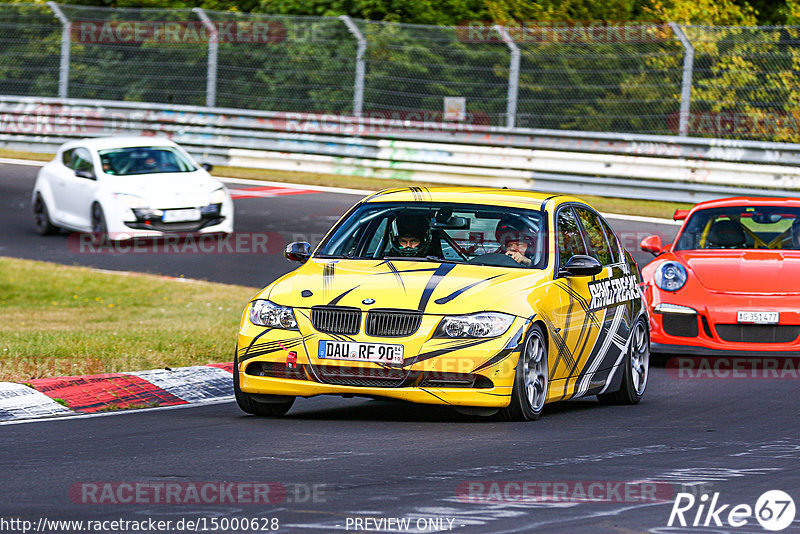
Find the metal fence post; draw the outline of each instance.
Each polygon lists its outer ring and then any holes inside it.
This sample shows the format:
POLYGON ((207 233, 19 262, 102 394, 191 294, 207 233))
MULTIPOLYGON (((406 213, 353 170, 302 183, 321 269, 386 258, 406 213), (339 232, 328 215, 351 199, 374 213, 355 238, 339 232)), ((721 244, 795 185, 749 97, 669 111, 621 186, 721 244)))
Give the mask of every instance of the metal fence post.
POLYGON ((506 123, 506 128, 514 128, 517 105, 519 80, 520 50, 511 37, 504 26, 500 25, 495 25, 494 27, 508 47, 511 54, 509 69, 506 123))
POLYGON ((680 112, 679 127, 679 136, 688 136, 689 119, 691 99, 691 93, 693 73, 694 48, 690 40, 683 31, 680 25, 676 23, 670 22, 669 25, 680 41, 685 51, 683 66, 680 112))
POLYGON ((206 107, 214 107, 216 103, 217 79, 218 51, 218 30, 202 8, 196 7, 192 11, 196 13, 209 33, 208 62, 207 69, 206 107))
POLYGON ((60 60, 58 98, 68 98, 69 75, 70 57, 71 24, 69 20, 57 4, 51 1, 46 4, 54 13, 62 25, 61 54, 60 60))
POLYGON ((354 116, 359 117, 362 115, 364 90, 365 68, 364 56, 367 46, 367 42, 364 36, 360 30, 348 15, 342 15, 339 17, 344 23, 350 32, 357 40, 356 68, 354 86, 353 112, 354 116))

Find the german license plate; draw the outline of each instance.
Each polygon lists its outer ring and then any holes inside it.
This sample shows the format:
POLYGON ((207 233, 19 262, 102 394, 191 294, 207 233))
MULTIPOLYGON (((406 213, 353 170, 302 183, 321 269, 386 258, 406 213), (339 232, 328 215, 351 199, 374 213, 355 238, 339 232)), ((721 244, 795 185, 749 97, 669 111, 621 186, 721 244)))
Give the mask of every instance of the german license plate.
POLYGON ((404 360, 403 356, 404 352, 404 345, 367 343, 327 340, 320 340, 318 350, 318 356, 320 359, 343 360, 402 364, 404 360))
POLYGON ((765 324, 777 324, 779 321, 779 312, 773 311, 738 311, 737 318, 738 323, 765 324))
POLYGON ((192 208, 190 209, 184 209, 164 210, 162 217, 162 221, 166 223, 173 222, 177 222, 196 221, 201 219, 201 210, 198 208, 192 208))

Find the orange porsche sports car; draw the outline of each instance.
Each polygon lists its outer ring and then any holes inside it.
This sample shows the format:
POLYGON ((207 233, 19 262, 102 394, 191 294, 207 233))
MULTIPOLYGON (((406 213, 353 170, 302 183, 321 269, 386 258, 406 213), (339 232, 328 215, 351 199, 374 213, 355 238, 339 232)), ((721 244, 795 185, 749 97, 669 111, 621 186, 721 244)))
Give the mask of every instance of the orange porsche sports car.
POLYGON ((641 241, 641 249, 657 255, 656 259, 643 268, 644 294, 650 316, 652 352, 700 355, 733 355, 755 351, 796 355, 800 349, 800 208, 800 199, 736 197, 699 203, 690 210, 677 210, 674 219, 685 220, 673 244, 662 245, 660 236, 652 235, 641 241))

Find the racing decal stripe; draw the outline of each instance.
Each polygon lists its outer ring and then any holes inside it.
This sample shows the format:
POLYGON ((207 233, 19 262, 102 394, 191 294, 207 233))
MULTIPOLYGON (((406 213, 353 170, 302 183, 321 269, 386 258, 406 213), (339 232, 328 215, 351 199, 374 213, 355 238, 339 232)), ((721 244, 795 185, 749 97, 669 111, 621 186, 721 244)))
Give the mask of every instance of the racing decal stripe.
POLYGON ((565 383, 565 395, 566 393, 566 388, 570 383, 573 376, 581 376, 583 368, 579 368, 579 365, 582 361, 584 365, 588 362, 594 361, 592 357, 598 340, 602 337, 603 330, 605 325, 601 324, 595 337, 592 346, 587 348, 592 332, 592 328, 587 314, 581 326, 576 347, 576 353, 574 356, 573 365, 570 370, 565 383), (587 357, 584 359, 584 354, 587 357))
MULTIPOLYGON (((567 368, 571 368, 574 363, 574 357, 567 342, 567 338, 571 327, 571 320, 575 304, 575 300, 570 292, 566 291, 569 298, 569 305, 567 311, 563 332, 565 333, 560 337, 563 341, 563 350, 559 350, 553 369, 557 370, 559 365, 562 361, 567 368)), ((563 288, 559 283, 558 287, 563 288)))
POLYGON ((335 271, 335 263, 325 263, 323 266, 323 270, 322 274, 323 278, 323 294, 327 295, 330 292, 335 271))
POLYGON ((562 359, 566 359, 570 353, 564 338, 558 331, 551 319, 546 315, 542 313, 539 316, 545 323, 550 338, 556 346, 557 352, 556 359, 552 367, 554 371, 562 359))
POLYGON ((292 348, 302 343, 307 339, 316 336, 316 334, 310 334, 305 336, 289 339, 271 341, 266 343, 251 346, 252 348, 247 350, 245 353, 239 356, 239 362, 242 362, 257 356, 260 356, 292 348))
MULTIPOLYGON (((437 268, 406 269, 401 270, 396 268, 396 265, 391 271, 385 272, 369 273, 369 276, 374 276, 391 274, 400 273, 429 272, 434 272, 437 268)), ((377 267, 391 262, 388 259, 377 264, 372 267, 377 267)))
POLYGON ((505 274, 499 274, 486 279, 475 282, 456 290, 448 296, 437 299, 433 302, 440 305, 448 303, 470 289, 478 285, 499 277, 505 274))
POLYGON ((620 363, 621 365, 623 359, 628 352, 634 331, 633 325, 636 323, 633 321, 629 329, 627 341, 610 369, 603 388, 598 394, 602 394, 606 392, 608 388, 613 382, 616 374, 621 368, 620 363))
POLYGON ((593 322, 595 327, 600 327, 601 323, 596 316, 597 309, 590 309, 590 303, 579 293, 567 284, 558 283, 558 286, 570 295, 582 308, 587 315, 588 318, 593 322))
POLYGON ((342 298, 359 287, 358 285, 346 291, 345 291, 333 299, 329 302, 328 301, 328 306, 333 306, 337 305, 342 298))
POLYGON ((239 353, 238 356, 240 357, 247 353, 251 349, 258 339, 264 335, 272 330, 271 328, 266 328, 266 329, 254 337, 246 348, 239 349, 239 353))
POLYGON ((403 289, 405 294, 406 290, 402 277, 399 273, 397 269, 391 261, 386 261, 386 265, 390 270, 394 276, 397 281, 403 289))
POLYGON ((471 371, 473 373, 486 368, 487 367, 497 364, 503 360, 518 349, 524 330, 528 323, 527 321, 507 343, 505 347, 495 355, 471 371))
POLYGON ((585 394, 588 390, 590 382, 606 355, 613 341, 622 318, 624 310, 622 306, 617 306, 615 310, 611 326, 605 337, 599 351, 592 358, 588 368, 582 373, 583 375, 576 388, 573 397, 576 398, 585 394))
POLYGON ((449 405, 450 403, 443 399, 437 395, 433 393, 429 390, 425 388, 420 388, 421 390, 430 395, 436 398, 442 402, 449 405))
POLYGON ((517 348, 504 348, 491 358, 473 370, 472 373, 476 372, 491 366, 499 363, 506 359, 508 356, 517 351, 517 348))
POLYGON ((417 356, 406 358, 401 367, 405 367, 408 365, 413 365, 420 362, 456 351, 482 344, 492 340, 494 338, 484 338, 486 339, 468 340, 446 348, 438 349, 418 354, 417 356))
POLYGON ((418 310, 424 312, 430 298, 434 290, 441 281, 455 266, 455 264, 442 263, 432 275, 423 291, 418 307, 418 310))

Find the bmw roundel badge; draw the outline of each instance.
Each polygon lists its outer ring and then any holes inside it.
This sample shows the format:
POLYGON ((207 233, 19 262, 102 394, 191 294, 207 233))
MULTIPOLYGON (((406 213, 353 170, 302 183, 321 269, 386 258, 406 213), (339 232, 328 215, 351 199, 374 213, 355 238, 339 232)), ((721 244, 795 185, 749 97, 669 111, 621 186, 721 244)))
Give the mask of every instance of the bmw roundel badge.
POLYGON ((362 300, 362 304, 367 305, 371 305, 375 303, 375 299, 369 298, 367 298, 362 300))

